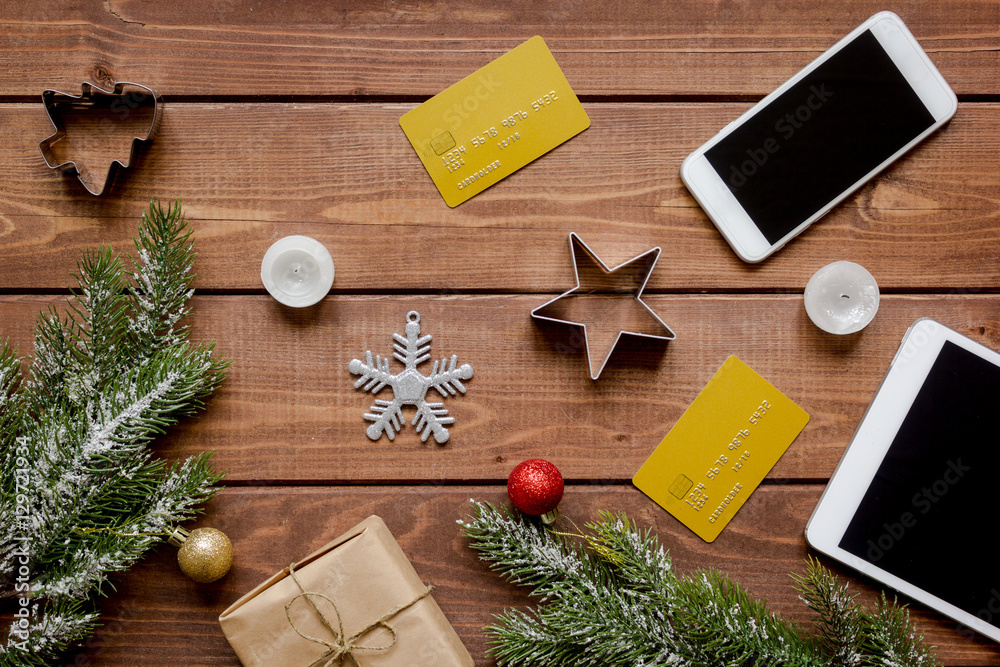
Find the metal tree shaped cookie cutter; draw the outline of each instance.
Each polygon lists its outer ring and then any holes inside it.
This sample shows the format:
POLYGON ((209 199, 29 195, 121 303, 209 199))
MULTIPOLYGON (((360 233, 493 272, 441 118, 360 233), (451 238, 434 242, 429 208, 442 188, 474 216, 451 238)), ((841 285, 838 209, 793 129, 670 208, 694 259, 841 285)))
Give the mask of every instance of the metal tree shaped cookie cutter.
POLYGON ((531 311, 531 317, 538 320, 582 327, 589 370, 592 381, 599 378, 622 336, 627 335, 666 341, 672 340, 677 336, 642 299, 642 293, 656 263, 662 248, 655 247, 611 269, 575 234, 571 232, 569 236, 576 286, 531 311), (610 321, 609 315, 620 317, 608 331, 618 330, 616 334, 602 341, 606 349, 597 365, 591 348, 595 346, 585 321, 576 315, 586 314, 586 308, 572 306, 574 297, 622 297, 627 294, 627 298, 608 299, 603 305, 605 317, 591 321, 610 321), (622 319, 628 320, 622 326, 622 319))
POLYGON ((42 98, 47 114, 56 132, 39 143, 39 149, 48 167, 76 176, 87 191, 94 195, 101 195, 112 181, 118 167, 127 168, 132 164, 138 143, 151 141, 157 132, 162 114, 162 98, 148 86, 130 82, 117 82, 111 92, 88 82, 82 82, 80 95, 73 95, 50 89, 43 91, 42 98), (146 134, 132 137, 128 156, 124 162, 118 159, 112 161, 98 188, 88 183, 76 161, 72 160, 59 161, 51 147, 66 136, 62 109, 67 106, 72 108, 105 106, 113 113, 127 117, 131 111, 143 105, 148 106, 150 101, 152 106, 152 119, 146 134), (135 87, 147 92, 138 95, 124 92, 125 87, 135 87))

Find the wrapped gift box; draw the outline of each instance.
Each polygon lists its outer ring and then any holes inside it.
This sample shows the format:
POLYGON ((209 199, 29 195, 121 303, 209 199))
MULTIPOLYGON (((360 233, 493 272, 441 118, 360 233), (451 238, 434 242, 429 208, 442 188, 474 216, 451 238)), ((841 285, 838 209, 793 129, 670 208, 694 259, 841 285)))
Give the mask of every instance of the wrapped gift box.
POLYGON ((353 667, 352 658, 361 667, 472 667, 475 663, 382 520, 373 515, 292 567, 294 578, 287 567, 232 604, 219 618, 222 630, 245 667, 339 667, 343 665, 353 667), (359 633, 349 657, 343 652, 344 644, 359 633), (390 614, 382 626, 376 621, 390 614))

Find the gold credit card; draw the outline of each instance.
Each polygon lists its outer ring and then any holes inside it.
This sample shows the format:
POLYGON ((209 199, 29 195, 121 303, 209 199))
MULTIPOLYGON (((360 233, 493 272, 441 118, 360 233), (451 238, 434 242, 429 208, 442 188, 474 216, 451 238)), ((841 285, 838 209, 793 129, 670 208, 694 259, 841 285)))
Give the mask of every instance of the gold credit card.
POLYGON ((590 121, 543 39, 537 35, 402 116, 400 125, 447 204, 454 208, 589 127, 590 121))
POLYGON ((809 421, 809 415, 792 401, 736 357, 730 356, 692 403, 633 478, 634 485, 708 543, 714 541, 809 421))

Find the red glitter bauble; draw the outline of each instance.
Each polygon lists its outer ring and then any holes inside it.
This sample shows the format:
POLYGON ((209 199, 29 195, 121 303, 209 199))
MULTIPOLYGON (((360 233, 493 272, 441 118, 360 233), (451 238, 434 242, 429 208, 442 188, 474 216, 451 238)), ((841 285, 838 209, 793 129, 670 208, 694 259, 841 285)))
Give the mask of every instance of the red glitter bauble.
POLYGON ((508 493, 516 509, 525 514, 533 516, 545 515, 555 509, 564 494, 564 480, 558 469, 550 462, 540 459, 532 459, 523 462, 516 467, 509 476, 507 485, 508 493))

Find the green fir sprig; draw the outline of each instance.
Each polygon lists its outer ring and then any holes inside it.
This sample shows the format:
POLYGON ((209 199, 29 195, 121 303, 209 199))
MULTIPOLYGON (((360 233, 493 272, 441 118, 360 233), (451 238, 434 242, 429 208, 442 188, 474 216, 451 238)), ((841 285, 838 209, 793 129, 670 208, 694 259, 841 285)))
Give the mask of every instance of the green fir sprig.
POLYGON ((688 575, 676 573, 668 553, 649 529, 642 531, 623 514, 601 513, 600 521, 589 524, 580 535, 558 533, 492 504, 473 502, 474 514, 462 527, 474 550, 508 581, 529 589, 540 605, 529 611, 507 610, 488 629, 491 655, 504 667, 937 667, 937 659, 913 628, 906 610, 883 598, 874 610, 863 609, 830 572, 810 557, 803 575, 792 576, 805 604, 818 615, 814 633, 780 617, 734 581, 712 569, 688 575))
POLYGON ((212 344, 190 344, 184 319, 189 313, 194 254, 190 231, 178 204, 165 207, 153 202, 140 220, 131 272, 109 248, 87 249, 78 265, 78 285, 63 315, 53 307, 41 316, 35 328, 34 357, 26 377, 22 377, 22 361, 7 343, 0 350, 0 602, 16 614, 5 643, 0 646, 0 665, 45 665, 67 648, 87 639, 99 622, 94 602, 112 586, 108 576, 125 571, 156 545, 174 524, 192 519, 222 477, 211 470, 208 453, 170 464, 154 456, 148 445, 183 418, 194 415, 222 382, 229 362, 215 358, 212 344))

